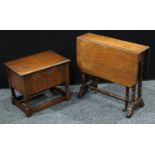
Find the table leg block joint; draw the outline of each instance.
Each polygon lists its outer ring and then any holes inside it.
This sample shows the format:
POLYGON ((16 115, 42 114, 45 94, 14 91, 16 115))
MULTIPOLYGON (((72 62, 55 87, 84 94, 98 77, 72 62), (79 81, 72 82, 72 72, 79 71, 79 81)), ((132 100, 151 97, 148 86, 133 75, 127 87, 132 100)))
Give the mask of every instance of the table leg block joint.
POLYGON ((90 87, 91 86, 95 88, 98 88, 98 79, 95 77, 88 75, 89 76, 89 80, 87 82, 86 78, 86 74, 83 73, 82 76, 82 84, 80 88, 80 90, 78 94, 78 98, 83 98, 81 97, 85 96, 88 91, 90 87))

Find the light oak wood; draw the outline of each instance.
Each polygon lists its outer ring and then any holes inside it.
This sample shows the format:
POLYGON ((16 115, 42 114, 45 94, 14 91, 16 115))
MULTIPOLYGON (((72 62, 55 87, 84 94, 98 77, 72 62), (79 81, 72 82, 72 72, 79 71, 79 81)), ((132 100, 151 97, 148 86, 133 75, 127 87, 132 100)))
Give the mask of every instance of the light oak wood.
POLYGON ((114 82, 118 83, 122 85, 130 87, 136 84, 137 83, 139 62, 143 60, 144 54, 144 52, 148 50, 150 48, 147 46, 145 46, 137 44, 119 40, 94 34, 88 33, 77 38, 77 63, 81 71, 88 74, 92 75, 114 82))
POLYGON ((141 45, 139 44, 103 36, 90 33, 88 33, 81 36, 77 37, 77 63, 82 73, 82 83, 78 97, 81 98, 91 89, 99 92, 116 98, 125 101, 125 107, 122 111, 128 111, 126 117, 130 118, 136 108, 145 106, 142 97, 142 67, 143 62, 149 51, 149 46, 141 45), (96 80, 98 78, 104 79, 106 80, 120 84, 126 87, 125 97, 119 96, 111 92, 98 88, 96 80), (130 99, 130 90, 132 91, 131 100, 130 99), (86 76, 91 77, 88 81, 86 76), (136 92, 136 84, 138 87, 136 92), (134 97, 137 96, 137 98, 134 97))
POLYGON ((130 51, 131 53, 131 51, 138 54, 139 53, 140 53, 148 49, 150 47, 148 46, 147 46, 131 42, 117 39, 105 36, 95 34, 91 33, 86 33, 88 34, 85 34, 81 36, 77 37, 77 39, 81 39, 86 41, 87 40, 93 42, 97 44, 99 44, 103 46, 108 46, 109 48, 109 46, 120 49, 126 51, 130 51))

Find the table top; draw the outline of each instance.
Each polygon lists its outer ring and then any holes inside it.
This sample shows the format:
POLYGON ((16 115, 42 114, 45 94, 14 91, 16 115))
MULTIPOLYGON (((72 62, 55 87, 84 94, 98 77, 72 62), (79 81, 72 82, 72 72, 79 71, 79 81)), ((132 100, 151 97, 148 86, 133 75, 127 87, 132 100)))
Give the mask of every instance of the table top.
POLYGON ((65 58, 62 56, 50 50, 49 51, 45 51, 35 54, 14 60, 10 61, 5 63, 5 66, 12 70, 21 76, 22 76, 35 72, 48 68, 52 67, 65 63, 70 62, 70 60, 65 58))
POLYGON ((130 87, 136 84, 138 79, 139 73, 139 63, 142 62, 145 56, 145 53, 149 51, 149 46, 142 45, 125 41, 103 36, 90 33, 87 33, 77 38, 77 63, 81 71, 87 74, 93 75, 102 79, 108 80, 117 83, 130 87))
POLYGON ((140 54, 142 52, 147 50, 148 48, 149 50, 149 46, 147 46, 135 43, 130 42, 117 39, 109 37, 104 36, 91 33, 87 33, 83 35, 82 35, 77 38, 78 39, 88 40, 98 44, 104 44, 102 45, 106 46, 104 45, 109 46, 116 48, 119 48, 126 51, 131 52, 138 54, 140 54))

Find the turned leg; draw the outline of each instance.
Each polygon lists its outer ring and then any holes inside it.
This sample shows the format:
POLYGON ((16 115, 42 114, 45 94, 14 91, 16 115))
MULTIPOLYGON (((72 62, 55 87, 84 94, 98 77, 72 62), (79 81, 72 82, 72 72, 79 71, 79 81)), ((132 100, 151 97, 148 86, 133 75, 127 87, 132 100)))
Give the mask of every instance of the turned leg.
POLYGON ((15 101, 16 97, 15 89, 11 87, 10 90, 11 88, 11 100, 13 105, 15 105, 15 101))
POLYGON ((30 97, 26 95, 23 96, 24 100, 24 103, 23 103, 26 116, 29 117, 33 114, 32 113, 29 103, 30 99, 30 97))
POLYGON ((126 87, 126 95, 125 108, 124 107, 123 112, 126 111, 127 111, 127 109, 129 102, 129 87, 126 87))
POLYGON ((129 118, 132 116, 134 109, 135 96, 136 92, 136 86, 135 84, 132 88, 131 101, 131 102, 128 106, 127 110, 127 114, 126 117, 129 118))
POLYGON ((140 66, 140 71, 138 85, 138 97, 137 97, 140 101, 140 105, 138 106, 143 107, 144 105, 144 103, 142 97, 142 86, 143 72, 143 64, 141 61, 140 66))
POLYGON ((86 94, 88 87, 86 83, 86 77, 84 73, 82 73, 82 84, 80 88, 80 93, 79 91, 78 97, 81 98, 86 94))
POLYGON ((66 99, 69 100, 71 96, 70 93, 69 86, 70 85, 66 84, 65 89, 66 95, 66 99))
POLYGON ((15 102, 16 96, 15 89, 12 87, 11 82, 10 73, 8 69, 6 68, 7 73, 8 77, 8 80, 9 86, 11 93, 11 98, 10 96, 12 104, 15 105, 16 103, 15 102))

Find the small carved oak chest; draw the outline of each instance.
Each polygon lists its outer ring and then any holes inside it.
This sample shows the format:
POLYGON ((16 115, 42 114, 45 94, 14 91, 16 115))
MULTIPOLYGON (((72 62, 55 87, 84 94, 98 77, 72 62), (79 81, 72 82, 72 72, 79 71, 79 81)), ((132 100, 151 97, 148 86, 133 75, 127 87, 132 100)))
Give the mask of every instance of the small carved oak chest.
POLYGON ((26 116, 30 116, 35 112, 39 111, 59 102, 70 99, 69 84, 69 64, 70 60, 65 58, 58 54, 52 51, 45 51, 40 53, 29 56, 11 61, 10 62, 6 62, 5 64, 7 71, 10 89, 12 94, 11 99, 12 99, 12 103, 16 105, 25 112, 26 116), (31 97, 35 96, 38 94, 48 89, 57 92, 61 94, 61 97, 58 97, 46 103, 33 107, 32 108, 29 102, 31 97), (65 84, 65 91, 55 86, 60 85, 61 84, 65 84), (21 97, 17 97, 15 90, 16 90, 22 94, 22 96, 21 97))
POLYGON ((77 37, 77 62, 80 69, 82 73, 83 84, 82 85, 79 93, 79 97, 84 96, 88 89, 92 89, 100 92, 117 98, 125 101, 125 108, 123 111, 127 111, 127 117, 131 117, 134 109, 140 106, 144 105, 143 101, 141 97, 142 85, 142 65, 145 57, 149 50, 149 47, 142 45, 125 41, 103 36, 90 33, 88 33, 81 36, 77 37), (120 84, 126 87, 126 96, 125 98, 104 90, 97 88, 97 79, 99 78, 103 79, 120 84), (87 83, 86 75, 90 75, 88 77, 92 78, 87 83), (130 98, 130 87, 132 90, 131 101, 130 98), (137 91, 135 90, 137 85, 137 91))

